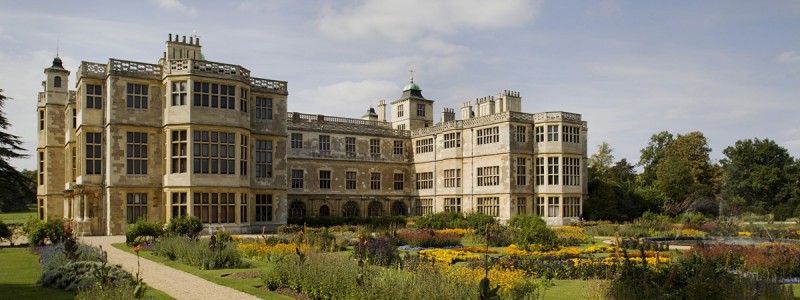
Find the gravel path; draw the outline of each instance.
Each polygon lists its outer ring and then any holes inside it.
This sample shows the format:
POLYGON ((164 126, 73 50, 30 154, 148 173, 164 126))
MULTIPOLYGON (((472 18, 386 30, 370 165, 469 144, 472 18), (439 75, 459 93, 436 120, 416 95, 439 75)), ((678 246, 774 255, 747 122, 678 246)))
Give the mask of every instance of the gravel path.
MULTIPOLYGON (((260 299, 252 295, 244 293, 234 289, 216 284, 191 274, 165 266, 141 257, 142 278, 147 285, 164 292, 177 299, 260 299)), ((81 237, 82 242, 95 246, 101 246, 108 254, 108 259, 110 263, 122 265, 124 269, 135 275, 137 266, 137 258, 135 254, 114 248, 111 244, 125 242, 125 236, 94 236, 90 237, 81 237)))

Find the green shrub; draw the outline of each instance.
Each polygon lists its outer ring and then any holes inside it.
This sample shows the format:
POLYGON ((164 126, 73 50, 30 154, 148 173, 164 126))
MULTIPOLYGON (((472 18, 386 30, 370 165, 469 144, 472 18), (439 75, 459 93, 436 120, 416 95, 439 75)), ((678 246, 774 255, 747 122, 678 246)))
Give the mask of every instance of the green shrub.
POLYGON ((328 252, 333 252, 346 250, 347 244, 337 239, 336 235, 330 232, 328 228, 313 228, 307 227, 301 236, 302 236, 302 240, 296 242, 305 243, 319 251, 328 252))
MULTIPOLYGON (((104 288, 98 285, 94 285, 88 288, 80 290, 74 299, 81 300, 109 299, 120 300, 134 300, 138 299, 134 296, 135 286, 127 284, 114 284, 109 287, 104 288)), ((145 299, 149 299, 146 296, 145 299)))
MULTIPOLYGON (((42 272, 58 268, 58 267, 67 263, 71 260, 67 258, 65 247, 64 243, 57 243, 40 247, 39 249, 40 259, 39 260, 42 272)), ((72 261, 86 261, 99 262, 102 258, 102 254, 99 249, 90 246, 79 242, 72 261)))
POLYGON ((5 224, 1 219, 0 221, 0 241, 5 240, 10 240, 13 234, 12 230, 11 230, 7 224, 5 224))
POLYGON ((559 244, 559 237, 557 233, 547 226, 546 222, 540 217, 534 214, 514 215, 508 222, 508 226, 515 229, 516 233, 514 240, 515 244, 522 249, 538 251, 549 251, 558 248, 559 244))
POLYGON ((245 268, 249 266, 243 259, 234 242, 226 242, 218 241, 212 245, 209 239, 193 239, 186 236, 164 236, 154 244, 153 249, 154 254, 188 265, 207 270, 230 268, 245 268))
POLYGON ((435 233, 432 229, 420 229, 418 230, 403 230, 396 233, 400 245, 407 245, 410 247, 421 247, 425 248, 430 247, 439 247, 437 248, 460 245, 461 239, 458 235, 452 234, 435 233))
POLYGON ((203 229, 203 226, 201 221, 198 217, 194 216, 179 216, 181 217, 171 218, 166 228, 167 233, 180 235, 189 237, 190 238, 196 238, 203 229))
POLYGON ((141 218, 134 224, 130 224, 126 229, 126 243, 129 245, 135 246, 140 244, 152 242, 163 234, 163 227, 162 225, 149 220, 145 218, 141 218))
POLYGON ((429 214, 415 219, 416 225, 419 228, 443 229, 450 228, 456 228, 475 229, 478 234, 484 234, 487 225, 496 224, 497 220, 493 217, 488 215, 477 213, 469 213, 465 215, 460 213, 452 212, 440 212, 433 214, 429 214))
MULTIPOLYGON (((93 261, 78 261, 74 262, 68 262, 55 268, 43 272, 37 284, 47 287, 62 289, 73 292, 83 289, 87 289, 95 284, 96 280, 95 271, 102 267, 102 263, 93 261)), ((132 285, 134 281, 132 275, 117 265, 110 266, 108 275, 111 282, 119 284, 127 284, 132 285)))
POLYGON ((40 220, 31 218, 24 224, 24 230, 27 235, 30 246, 31 245, 37 246, 46 244, 47 242, 54 243, 61 242, 65 236, 66 227, 64 221, 60 219, 51 219, 45 222, 40 220))

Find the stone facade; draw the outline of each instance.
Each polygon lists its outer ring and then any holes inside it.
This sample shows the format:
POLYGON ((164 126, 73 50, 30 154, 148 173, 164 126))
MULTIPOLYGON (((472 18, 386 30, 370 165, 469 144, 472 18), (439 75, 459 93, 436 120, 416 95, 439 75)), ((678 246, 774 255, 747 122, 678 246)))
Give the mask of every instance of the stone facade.
POLYGON ((45 73, 44 90, 38 96, 39 132, 39 180, 38 197, 40 218, 68 218, 82 234, 120 234, 139 216, 162 222, 179 215, 197 215, 207 226, 235 232, 258 232, 275 228, 289 219, 316 216, 365 217, 391 215, 416 215, 442 211, 483 212, 505 220, 518 213, 540 213, 553 226, 579 218, 586 193, 586 123, 576 114, 561 112, 522 114, 520 94, 510 91, 483 98, 463 104, 459 121, 453 109, 444 108, 440 122, 433 124, 433 100, 426 99, 412 79, 398 99, 389 103, 389 121, 386 101, 380 100, 377 113, 372 107, 362 119, 287 113, 287 82, 250 77, 250 71, 240 66, 208 61, 203 58, 199 38, 169 36, 163 58, 156 64, 111 59, 105 64, 82 62, 76 73, 75 91, 68 90, 68 72, 57 57, 45 73))

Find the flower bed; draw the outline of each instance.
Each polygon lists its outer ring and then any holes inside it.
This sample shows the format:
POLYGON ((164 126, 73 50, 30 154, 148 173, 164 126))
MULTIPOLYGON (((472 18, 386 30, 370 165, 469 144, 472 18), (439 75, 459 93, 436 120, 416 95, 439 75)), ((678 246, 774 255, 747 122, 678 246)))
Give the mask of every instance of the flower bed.
POLYGON ((237 248, 242 254, 243 256, 251 259, 267 261, 271 261, 274 259, 283 257, 287 255, 294 254, 298 251, 302 253, 306 253, 310 247, 306 244, 286 243, 279 243, 272 245, 264 243, 238 243, 237 248))
POLYGON ((420 258, 424 260, 431 261, 438 264, 451 264, 455 262, 474 260, 480 259, 482 257, 480 255, 468 252, 462 251, 457 251, 449 249, 426 249, 419 251, 420 258))

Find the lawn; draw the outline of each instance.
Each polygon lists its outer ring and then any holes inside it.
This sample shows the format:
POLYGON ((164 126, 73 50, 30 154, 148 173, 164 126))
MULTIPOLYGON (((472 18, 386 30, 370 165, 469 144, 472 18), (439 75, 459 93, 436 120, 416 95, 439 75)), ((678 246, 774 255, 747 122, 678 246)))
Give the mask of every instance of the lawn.
POLYGON ((20 224, 24 223, 27 219, 32 218, 36 218, 37 216, 35 205, 29 205, 27 210, 22 212, 0 213, 0 220, 7 224, 20 224))
MULTIPOLYGON (((248 261, 252 264, 252 268, 241 269, 201 270, 195 267, 176 262, 163 257, 157 256, 149 251, 140 251, 140 256, 147 259, 194 275, 214 283, 232 288, 261 298, 270 299, 292 299, 258 287, 263 284, 260 277, 254 278, 240 279, 223 277, 223 275, 244 272, 263 272, 269 267, 266 263, 257 261, 248 261)), ((130 252, 133 248, 128 246, 124 243, 112 244, 116 248, 130 252)))

